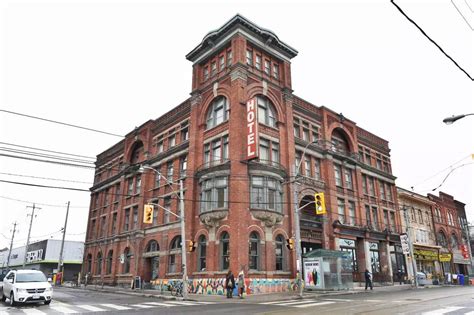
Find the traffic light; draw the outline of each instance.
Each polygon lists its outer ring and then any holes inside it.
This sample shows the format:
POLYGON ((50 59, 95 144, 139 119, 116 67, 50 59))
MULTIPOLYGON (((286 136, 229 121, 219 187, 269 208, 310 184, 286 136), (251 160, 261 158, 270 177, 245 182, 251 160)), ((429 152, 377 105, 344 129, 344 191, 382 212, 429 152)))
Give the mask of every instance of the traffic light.
POLYGON ((195 242, 191 240, 189 241, 188 242, 188 252, 193 252, 195 249, 195 242))
POLYGON ((144 206, 144 210, 143 223, 150 224, 153 222, 153 215, 154 209, 153 205, 149 204, 145 204, 144 206))
POLYGON ((292 238, 288 238, 286 241, 286 245, 289 250, 294 250, 294 239, 292 238))
POLYGON ((316 210, 316 214, 326 214, 326 210, 324 194, 323 192, 318 192, 320 193, 315 193, 315 200, 316 210))

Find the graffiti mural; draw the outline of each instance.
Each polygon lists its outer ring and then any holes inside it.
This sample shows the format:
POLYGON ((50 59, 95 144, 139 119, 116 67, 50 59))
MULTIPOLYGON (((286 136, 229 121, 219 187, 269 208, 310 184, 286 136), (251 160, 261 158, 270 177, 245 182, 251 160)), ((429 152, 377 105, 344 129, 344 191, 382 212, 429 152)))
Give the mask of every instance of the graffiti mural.
MULTIPOLYGON (((273 293, 294 291, 297 289, 295 279, 278 279, 256 278, 245 278, 246 290, 246 295, 254 294, 273 293)), ((217 295, 225 295, 225 278, 195 278, 188 280, 188 292, 194 294, 217 295)), ((162 291, 169 291, 175 282, 183 281, 180 279, 156 279, 151 282, 151 288, 162 291)), ((234 290, 234 295, 237 295, 237 286, 234 290)))

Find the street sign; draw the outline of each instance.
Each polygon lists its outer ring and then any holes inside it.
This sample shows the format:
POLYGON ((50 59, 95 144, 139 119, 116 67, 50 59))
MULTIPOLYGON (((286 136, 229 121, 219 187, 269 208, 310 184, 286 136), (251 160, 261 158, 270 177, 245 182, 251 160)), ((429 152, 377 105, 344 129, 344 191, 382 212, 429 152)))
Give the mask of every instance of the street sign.
POLYGON ((402 233, 401 235, 400 233, 400 237, 402 249, 403 254, 409 254, 410 252, 410 248, 409 244, 408 235, 406 233, 402 233))

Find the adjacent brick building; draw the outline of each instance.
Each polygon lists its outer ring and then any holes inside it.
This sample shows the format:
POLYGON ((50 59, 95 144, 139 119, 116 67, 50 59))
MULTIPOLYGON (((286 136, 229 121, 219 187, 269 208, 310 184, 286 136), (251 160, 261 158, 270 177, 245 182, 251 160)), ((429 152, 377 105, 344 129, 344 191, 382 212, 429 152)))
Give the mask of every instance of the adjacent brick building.
POLYGON ((143 205, 151 201, 178 214, 179 201, 174 193, 179 179, 184 181, 186 241, 196 241, 196 250, 187 254, 188 276, 193 280, 192 291, 218 293, 221 279, 229 268, 235 273, 243 268, 250 282, 249 293, 290 289, 296 272, 296 253, 286 247, 287 240, 295 236, 293 188, 298 190, 297 204, 301 207, 301 245, 304 252, 319 248, 348 251, 353 258, 353 275, 356 280, 362 279, 366 268, 373 270, 375 281, 390 282, 398 267, 391 264, 401 252, 399 241, 400 224, 395 178, 392 174, 388 142, 361 128, 354 122, 328 108, 314 105, 292 94, 291 61, 298 51, 283 42, 272 32, 261 27, 237 14, 218 30, 209 33, 185 58, 193 63, 191 97, 160 117, 146 122, 128 134, 125 139, 98 155, 95 180, 92 190, 86 245, 84 271, 93 274, 95 279, 111 283, 130 283, 132 276, 139 275, 147 282, 159 283, 163 279, 181 278, 180 224, 177 219, 156 207, 152 224, 143 224, 143 205), (315 192, 325 192, 327 215, 316 216, 313 201, 315 192), (259 123, 248 126, 248 101, 254 101, 259 123), (247 145, 255 139, 258 158, 247 159, 253 149, 247 145), (162 174, 148 170, 143 173, 138 172, 140 165, 151 166, 162 174))

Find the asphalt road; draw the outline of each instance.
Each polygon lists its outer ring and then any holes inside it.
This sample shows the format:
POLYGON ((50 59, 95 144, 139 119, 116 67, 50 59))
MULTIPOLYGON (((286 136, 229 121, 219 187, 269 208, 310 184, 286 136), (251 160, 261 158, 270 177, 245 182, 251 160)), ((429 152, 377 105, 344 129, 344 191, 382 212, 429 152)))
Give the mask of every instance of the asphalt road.
POLYGON ((11 308, 6 304, 0 304, 0 315, 15 314, 61 314, 102 313, 113 312, 123 314, 203 314, 252 314, 361 314, 423 314, 427 315, 442 314, 461 314, 474 315, 474 287, 440 287, 415 290, 411 289, 391 292, 377 292, 377 288, 372 292, 332 296, 307 297, 303 300, 293 299, 289 295, 287 299, 271 300, 268 296, 260 301, 258 299, 230 300, 223 298, 212 301, 176 301, 153 298, 66 288, 56 288, 54 292, 54 300, 49 306, 43 305, 28 305, 11 308))

